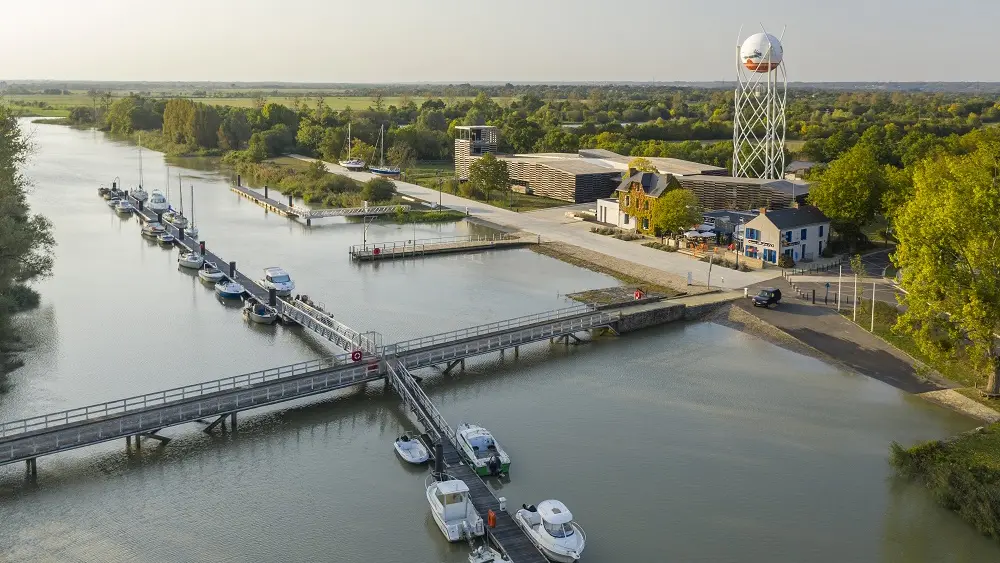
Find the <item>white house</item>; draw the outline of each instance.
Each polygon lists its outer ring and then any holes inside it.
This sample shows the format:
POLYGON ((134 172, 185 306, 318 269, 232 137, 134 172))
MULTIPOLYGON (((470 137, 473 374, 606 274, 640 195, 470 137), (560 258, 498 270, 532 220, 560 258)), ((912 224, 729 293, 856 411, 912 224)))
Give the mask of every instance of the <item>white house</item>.
POLYGON ((746 257, 757 258, 769 263, 776 264, 780 255, 790 256, 796 262, 818 259, 828 244, 830 221, 821 211, 811 206, 801 205, 789 208, 772 210, 761 209, 759 215, 745 224, 745 234, 743 252, 746 257))
POLYGON ((614 225, 620 228, 627 229, 634 229, 636 225, 635 218, 629 218, 621 213, 618 199, 604 198, 597 199, 597 207, 596 220, 599 222, 614 225))

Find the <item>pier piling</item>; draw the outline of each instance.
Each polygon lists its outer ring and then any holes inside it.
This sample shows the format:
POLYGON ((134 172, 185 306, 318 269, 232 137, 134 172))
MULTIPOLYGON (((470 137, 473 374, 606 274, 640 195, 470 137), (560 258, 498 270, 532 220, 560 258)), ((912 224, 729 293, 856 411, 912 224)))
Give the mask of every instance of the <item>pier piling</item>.
POLYGON ((206 248, 206 244, 205 241, 201 241, 200 240, 199 245, 200 254, 205 255, 206 248))
POLYGON ((237 186, 240 187, 242 186, 241 181, 241 175, 238 174, 237 177, 237 186))
POLYGON ((184 241, 185 239, 185 231, 183 228, 179 228, 178 231, 178 240, 180 241, 184 241))
POLYGON ((162 213, 157 212, 157 223, 163 224, 162 223, 162 213))
POLYGON ((276 290, 273 288, 268 288, 268 303, 271 307, 275 307, 277 299, 276 290))
POLYGON ((236 262, 232 260, 229 264, 229 277, 231 278, 235 278, 236 272, 236 262))
POLYGON ((265 198, 269 197, 268 192, 268 186, 266 185, 264 185, 264 194, 265 198))

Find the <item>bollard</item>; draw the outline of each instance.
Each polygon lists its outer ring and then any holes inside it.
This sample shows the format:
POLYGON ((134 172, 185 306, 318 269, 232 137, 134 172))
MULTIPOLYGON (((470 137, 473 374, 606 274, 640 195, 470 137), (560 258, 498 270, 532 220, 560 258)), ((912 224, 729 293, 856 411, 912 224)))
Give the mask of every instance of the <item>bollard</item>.
POLYGON ((264 187, 264 195, 266 199, 268 196, 268 187, 266 184, 264 187))
POLYGON ((205 246, 205 241, 200 241, 199 244, 200 254, 205 255, 206 245, 205 246))
POLYGON ((434 444, 434 471, 436 478, 440 478, 442 474, 444 469, 443 452, 443 445, 439 442, 434 444))
POLYGON ((180 241, 184 241, 185 239, 185 231, 183 228, 179 228, 178 231, 178 240, 180 241))
POLYGON ((139 212, 142 212, 144 209, 143 201, 139 200, 137 200, 137 207, 139 212))
POLYGON ((162 224, 162 213, 157 212, 157 222, 161 224, 162 224))
POLYGON ((815 304, 816 302, 815 293, 816 295, 815 289, 813 289, 812 292, 812 304, 815 304))
POLYGON ((275 307, 276 305, 277 297, 276 293, 276 289, 273 288, 269 288, 268 293, 268 302, 271 307, 275 307))
POLYGON ((748 288, 744 288, 744 298, 747 298, 748 296, 748 288))
POLYGON ((241 187, 241 175, 238 174, 237 177, 237 187, 241 187))
POLYGON ((235 277, 236 269, 236 262, 232 260, 229 264, 229 274, 230 278, 234 278, 235 277))

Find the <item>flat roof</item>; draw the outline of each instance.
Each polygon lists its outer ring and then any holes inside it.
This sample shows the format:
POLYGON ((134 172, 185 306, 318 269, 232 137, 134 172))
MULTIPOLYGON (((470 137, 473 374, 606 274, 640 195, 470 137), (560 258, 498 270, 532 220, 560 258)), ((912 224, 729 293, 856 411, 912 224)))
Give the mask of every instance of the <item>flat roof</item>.
POLYGON ((809 192, 810 184, 807 182, 780 179, 742 178, 727 176, 701 175, 691 175, 687 176, 679 176, 678 179, 683 186, 686 181, 700 181, 721 184, 744 185, 754 185, 763 186, 773 190, 792 195, 801 195, 809 192))
POLYGON ((618 169, 596 162, 591 159, 580 158, 575 155, 571 158, 557 158, 552 155, 543 156, 533 155, 513 155, 511 156, 497 156, 502 160, 515 163, 532 164, 545 166, 572 174, 616 174, 620 172, 618 169))
POLYGON ((457 126, 453 129, 462 130, 485 129, 497 129, 497 127, 493 126, 457 126))

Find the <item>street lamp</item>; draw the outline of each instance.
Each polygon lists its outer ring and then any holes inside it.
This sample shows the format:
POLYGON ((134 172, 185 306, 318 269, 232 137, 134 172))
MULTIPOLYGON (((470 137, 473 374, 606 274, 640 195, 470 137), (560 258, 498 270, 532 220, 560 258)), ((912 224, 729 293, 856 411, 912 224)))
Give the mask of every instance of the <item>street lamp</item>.
POLYGON ((739 259, 741 252, 742 241, 743 239, 744 218, 740 217, 739 225, 736 232, 737 236, 736 245, 736 262, 735 269, 739 271, 739 259))
POLYGON ((375 220, 376 216, 374 215, 370 215, 368 216, 364 216, 363 219, 364 226, 363 233, 363 240, 364 250, 367 250, 367 230, 371 223, 375 220))

